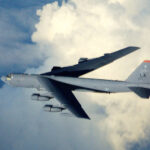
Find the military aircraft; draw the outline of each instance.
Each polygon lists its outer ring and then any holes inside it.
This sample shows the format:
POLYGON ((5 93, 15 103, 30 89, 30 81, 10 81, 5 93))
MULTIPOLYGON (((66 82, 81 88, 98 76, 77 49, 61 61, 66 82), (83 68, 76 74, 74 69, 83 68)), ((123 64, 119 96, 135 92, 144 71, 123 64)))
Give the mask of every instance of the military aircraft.
POLYGON ((80 58, 77 64, 72 66, 64 67, 53 67, 51 71, 46 73, 38 74, 10 74, 6 76, 1 76, 1 80, 6 83, 13 86, 20 87, 31 88, 35 88, 40 91, 46 91, 45 94, 38 93, 34 93, 30 96, 32 100, 43 101, 48 101, 53 98, 55 98, 62 104, 58 106, 51 104, 44 105, 44 111, 55 112, 61 112, 67 109, 74 115, 79 118, 90 119, 90 118, 84 110, 72 92, 72 91, 81 90, 97 92, 102 93, 107 93, 130 92, 134 92, 139 96, 143 98, 149 98, 150 94, 150 61, 146 60, 130 75, 126 81, 110 80, 83 78, 79 77, 94 70, 95 70, 108 64, 122 57, 139 49, 139 47, 130 46, 112 53, 108 53, 103 56, 96 58, 91 59, 85 58, 80 58))

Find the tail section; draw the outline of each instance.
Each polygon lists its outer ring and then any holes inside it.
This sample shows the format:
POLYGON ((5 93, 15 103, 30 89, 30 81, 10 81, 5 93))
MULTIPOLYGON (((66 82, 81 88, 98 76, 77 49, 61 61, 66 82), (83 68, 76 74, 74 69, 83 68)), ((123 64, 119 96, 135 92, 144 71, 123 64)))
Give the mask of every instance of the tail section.
POLYGON ((143 89, 142 84, 146 84, 149 83, 150 85, 150 60, 145 60, 134 72, 130 75, 126 81, 128 82, 137 83, 141 84, 141 87, 137 86, 139 87, 129 87, 131 91, 132 91, 142 98, 149 98, 150 96, 150 89, 148 88, 144 88, 143 89))
POLYGON ((141 83, 150 83, 150 60, 145 60, 134 72, 130 75, 126 81, 128 82, 141 83))

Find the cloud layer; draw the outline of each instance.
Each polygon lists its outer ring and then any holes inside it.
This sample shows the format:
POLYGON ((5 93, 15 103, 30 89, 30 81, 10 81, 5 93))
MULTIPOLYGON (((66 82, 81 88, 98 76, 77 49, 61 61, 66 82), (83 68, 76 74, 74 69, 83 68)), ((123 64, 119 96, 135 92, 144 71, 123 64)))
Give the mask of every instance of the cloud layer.
MULTIPOLYGON (((6 68, 10 68, 14 69, 18 63, 20 68, 27 68, 26 72, 33 73, 37 73, 46 72, 51 69, 53 65, 60 66, 70 65, 76 63, 80 57, 96 57, 119 49, 130 45, 141 46, 141 50, 109 65, 85 76, 86 77, 104 78, 125 80, 128 76, 143 60, 149 58, 150 29, 149 0, 142 1, 138 0, 134 1, 126 0, 81 0, 71 0, 61 6, 63 7, 58 7, 57 3, 47 4, 37 11, 39 22, 35 25, 36 31, 32 34, 31 41, 29 36, 24 33, 19 34, 19 27, 16 28, 16 24, 12 25, 7 19, 10 12, 5 10, 1 9, 1 17, 3 21, 0 24, 0 28, 10 32, 5 32, 4 36, 0 35, 0 50, 1 54, 0 61, 0 67, 6 68), (40 60, 44 60, 43 64, 40 60), (40 67, 36 68, 40 63, 40 67), (13 56, 12 53, 12 46, 13 48, 13 56), (21 38, 23 41, 19 41, 21 38), (28 41, 24 41, 26 38, 28 41)), ((75 93, 80 102, 91 117, 93 119, 89 122, 73 118, 60 117, 59 115, 46 113, 41 110, 43 103, 36 103, 29 101, 30 96, 33 91, 27 90, 9 88, 8 86, 4 86, 0 91, 1 98, 0 105, 0 114, 1 135, 5 135, 0 140, 0 148, 3 149, 64 149, 72 150, 77 149, 92 149, 96 150, 101 149, 105 150, 110 149, 118 150, 133 149, 142 149, 146 145, 150 135, 149 120, 150 122, 150 105, 148 100, 144 100, 132 94, 116 94, 112 95, 85 93, 75 93)), ((25 26, 34 24, 35 20, 28 20, 29 22, 24 22, 24 17, 29 18, 25 14, 30 13, 31 10, 25 10, 16 17, 19 11, 11 13, 10 18, 22 23, 20 28, 26 30, 25 26)), ((32 30, 26 32, 34 32, 33 27, 32 30)))
MULTIPOLYGON (((43 51, 48 57, 40 68, 27 70, 30 72, 42 72, 46 71, 55 64, 62 66, 76 63, 80 57, 96 57, 108 52, 131 45, 140 46, 142 49, 138 52, 120 60, 108 66, 86 76, 93 77, 125 80, 128 76, 144 59, 148 59, 149 55, 149 39, 150 31, 149 27, 150 23, 149 20, 148 5, 149 1, 145 0, 144 3, 138 0, 134 1, 134 3, 130 1, 118 0, 99 1, 95 0, 91 1, 87 0, 73 0, 62 5, 62 7, 58 7, 56 3, 45 5, 42 9, 37 11, 37 15, 41 18, 36 25, 36 32, 33 32, 32 39, 38 45, 43 48, 43 51)), ((91 98, 91 103, 95 103, 104 107, 106 110, 107 115, 99 121, 99 128, 103 130, 107 135, 108 142, 110 142, 114 150, 120 150, 129 149, 132 144, 140 142, 140 140, 146 139, 149 134, 149 120, 150 106, 149 101, 142 100, 133 94, 118 94, 109 96, 105 95, 88 94, 91 98)))

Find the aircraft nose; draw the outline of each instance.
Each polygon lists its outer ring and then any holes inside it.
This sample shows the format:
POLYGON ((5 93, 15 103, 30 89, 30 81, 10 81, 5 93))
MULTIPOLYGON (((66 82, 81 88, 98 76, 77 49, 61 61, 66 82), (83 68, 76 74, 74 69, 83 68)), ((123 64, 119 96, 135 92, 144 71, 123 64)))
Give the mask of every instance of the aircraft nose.
POLYGON ((4 83, 6 81, 6 77, 4 76, 2 76, 1 79, 4 83))

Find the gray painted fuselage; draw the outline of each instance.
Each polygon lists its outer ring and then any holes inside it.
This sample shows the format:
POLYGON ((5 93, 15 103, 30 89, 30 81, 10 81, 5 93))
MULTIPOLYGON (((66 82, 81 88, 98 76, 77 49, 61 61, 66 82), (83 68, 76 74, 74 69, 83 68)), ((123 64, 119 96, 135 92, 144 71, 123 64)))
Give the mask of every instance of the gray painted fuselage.
POLYGON ((10 85, 17 87, 31 88, 35 88, 39 90, 43 88, 42 84, 40 84, 39 80, 40 76, 39 75, 23 74, 11 74, 11 78, 9 79, 8 77, 4 77, 4 76, 1 78, 4 82, 10 85))
POLYGON ((73 90, 90 91, 104 93, 112 93, 125 92, 129 92, 131 91, 129 87, 135 87, 150 88, 150 84, 142 84, 128 82, 124 81, 110 80, 97 79, 83 78, 67 77, 57 76, 47 76, 39 75, 17 74, 13 74, 10 80, 6 80, 8 79, 5 77, 2 78, 2 80, 10 85, 18 87, 33 88, 35 88, 39 90, 46 90, 41 81, 44 78, 49 79, 49 81, 57 81, 73 87, 73 90))
POLYGON ((96 79, 84 78, 80 78, 68 77, 52 76, 51 75, 50 79, 64 83, 69 85, 73 85, 77 87, 76 90, 85 90, 97 92, 104 93, 110 93, 127 92, 131 92, 130 87, 135 87, 146 88, 150 88, 150 84, 147 84, 135 83, 123 81, 113 80, 96 79))

